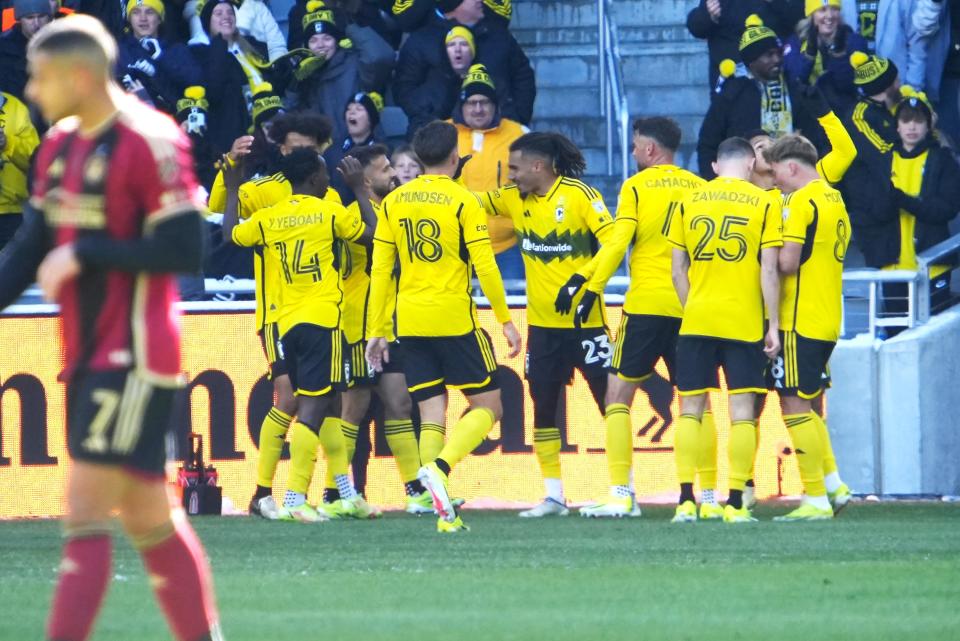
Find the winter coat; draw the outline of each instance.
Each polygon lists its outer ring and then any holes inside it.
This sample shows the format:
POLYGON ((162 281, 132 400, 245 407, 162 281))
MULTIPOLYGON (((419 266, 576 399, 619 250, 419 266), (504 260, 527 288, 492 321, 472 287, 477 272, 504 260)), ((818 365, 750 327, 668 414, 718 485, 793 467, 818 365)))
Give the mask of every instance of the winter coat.
POLYGON ((21 100, 25 100, 24 92, 28 77, 26 59, 27 39, 22 32, 19 23, 0 37, 0 77, 0 91, 8 93, 21 100))
POLYGON ((789 38, 784 48, 784 69, 788 77, 801 84, 811 84, 811 75, 814 70, 817 55, 822 60, 823 70, 821 75, 814 83, 824 94, 834 111, 838 113, 845 113, 858 100, 858 92, 854 82, 854 71, 849 58, 851 53, 857 51, 868 53, 868 42, 848 25, 841 26, 845 33, 841 37, 844 43, 844 55, 837 56, 825 51, 811 52, 807 51, 808 43, 795 34, 789 38))
POLYGON ((29 196, 28 189, 28 175, 32 156, 39 144, 38 134, 31 121, 29 111, 23 102, 9 94, 0 94, 0 127, 7 137, 6 146, 0 149, 0 214, 21 213, 23 204, 29 196))
MULTIPOLYGON (((237 28, 248 40, 252 39, 265 44, 267 57, 272 61, 287 53, 286 42, 274 16, 269 7, 261 0, 244 0, 236 11, 237 28)), ((191 28, 192 36, 189 44, 209 44, 209 38, 203 29, 198 17, 192 17, 191 22, 191 28)), ((196 0, 189 0, 186 6, 193 5, 195 10, 196 0)))
POLYGON ((904 157, 915 157, 929 149, 924 168, 920 194, 915 197, 907 196, 901 192, 896 192, 895 197, 899 207, 916 218, 915 237, 915 246, 918 254, 950 237, 949 224, 960 211, 960 167, 952 153, 931 136, 910 153, 898 149, 898 153, 904 157))
MULTIPOLYGON (((697 149, 700 176, 708 180, 715 177, 711 164, 715 161, 718 147, 725 139, 735 136, 744 136, 761 127, 761 93, 757 81, 750 77, 737 76, 726 79, 718 95, 712 101, 700 130, 697 149)), ((798 99, 800 85, 786 78, 786 87, 791 99, 793 131, 802 132, 821 152, 826 146, 826 136, 814 115, 807 113, 798 99)))
POLYGON ((124 76, 129 75, 141 82, 157 108, 171 113, 175 112, 176 101, 182 97, 185 87, 203 84, 203 74, 188 47, 183 44, 157 39, 158 51, 155 57, 135 36, 129 35, 118 42, 117 76, 122 84, 124 76))
POLYGON ((713 22, 706 8, 706 0, 700 0, 699 4, 687 14, 687 30, 696 38, 707 40, 709 56, 709 74, 710 88, 715 87, 718 79, 720 62, 727 58, 740 62, 739 43, 747 17, 753 14, 759 15, 766 26, 772 28, 782 38, 788 37, 792 32, 796 24, 803 16, 803 0, 720 0, 721 14, 718 23, 713 22))
MULTIPOLYGON (((404 111, 410 122, 409 134, 430 120, 450 118, 455 104, 449 104, 447 92, 438 94, 438 76, 445 76, 449 67, 445 44, 445 35, 457 24, 435 15, 429 23, 411 34, 401 49, 393 88, 394 98, 404 111)), ((498 24, 485 19, 472 28, 475 38, 477 53, 475 63, 484 64, 496 87, 498 102, 503 116, 527 125, 532 118, 536 89, 534 73, 527 56, 510 32, 498 24)))
POLYGON ((352 49, 338 48, 332 58, 306 79, 294 83, 288 91, 288 101, 294 110, 312 110, 328 116, 333 122, 332 141, 343 140, 347 135, 346 125, 344 115, 349 100, 357 93, 365 89, 361 80, 359 54, 352 49))

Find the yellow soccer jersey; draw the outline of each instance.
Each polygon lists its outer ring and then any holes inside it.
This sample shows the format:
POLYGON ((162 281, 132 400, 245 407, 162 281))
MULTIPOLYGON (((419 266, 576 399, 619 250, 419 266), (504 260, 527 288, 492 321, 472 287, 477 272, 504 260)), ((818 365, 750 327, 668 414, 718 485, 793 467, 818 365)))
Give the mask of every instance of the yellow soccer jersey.
MULTIPOLYGON (((273 175, 244 183, 239 189, 239 216, 241 220, 249 219, 255 212, 279 203, 292 195, 291 185, 281 172, 273 175)), ((256 308, 257 330, 261 329, 265 323, 275 322, 278 306, 274 298, 280 284, 278 280, 280 272, 279 265, 270 265, 268 257, 259 250, 254 260, 254 272, 256 288, 256 308)), ((325 201, 341 204, 341 198, 335 189, 329 188, 324 196, 325 201)))
POLYGON ((612 238, 595 257, 596 269, 586 288, 601 294, 609 279, 619 266, 629 246, 633 245, 629 261, 630 285, 625 297, 623 308, 626 313, 665 316, 679 318, 684 314, 671 275, 672 247, 667 239, 671 219, 685 194, 704 185, 706 181, 690 172, 671 165, 662 165, 647 168, 627 180, 621 188, 612 238))
POLYGON ((823 180, 814 180, 783 199, 783 241, 804 245, 800 257, 800 270, 782 278, 780 289, 780 326, 783 330, 797 333, 806 338, 833 342, 840 338, 840 323, 843 301, 843 260, 850 242, 850 219, 840 194, 823 180))
POLYGON ((486 225, 486 217, 478 198, 446 176, 424 175, 396 189, 383 200, 374 242, 373 279, 370 305, 371 323, 370 336, 386 337, 390 329, 389 317, 390 279, 398 256, 400 271, 396 308, 396 334, 401 337, 412 336, 440 337, 465 335, 478 327, 475 306, 470 293, 471 266, 475 270, 498 321, 502 323, 510 319, 502 282, 494 260, 486 225))
POLYGON ((781 247, 781 207, 771 194, 741 179, 719 177, 686 195, 672 218, 669 231, 669 242, 676 248, 685 250, 690 258, 689 278, 690 289, 684 310, 680 334, 753 342, 762 340, 764 333, 764 312, 760 276, 760 252, 762 248, 781 247))
MULTIPOLYGON (((341 272, 343 280, 344 297, 342 307, 342 318, 341 327, 348 343, 355 343, 366 338, 367 322, 367 305, 369 297, 370 279, 370 258, 367 246, 359 243, 343 243, 341 247, 341 272)), ((347 208, 351 215, 361 216, 358 203, 354 201, 347 208)), ((371 201, 372 206, 379 219, 381 209, 380 204, 371 201)), ((391 310, 389 317, 393 315, 391 310)))
MULTIPOLYGON (((574 321, 572 314, 562 315, 556 312, 554 305, 557 294, 573 274, 589 265, 601 245, 609 242, 613 232, 613 221, 600 194, 579 180, 560 177, 545 196, 530 194, 523 197, 515 185, 479 195, 489 215, 511 217, 523 255, 527 282, 528 322, 533 326, 552 328, 572 328, 574 321)), ((600 327, 604 325, 602 298, 594 307, 584 327, 600 327)), ((581 292, 572 304, 577 305, 581 292)))
POLYGON ((236 244, 244 246, 263 246, 268 268, 276 264, 278 288, 272 301, 277 305, 276 320, 281 337, 295 325, 305 323, 336 329, 340 323, 340 307, 343 295, 337 241, 355 241, 363 234, 364 224, 357 213, 351 214, 341 205, 309 196, 296 195, 287 198, 273 206, 257 211, 245 222, 236 226, 233 231, 233 239, 236 244))

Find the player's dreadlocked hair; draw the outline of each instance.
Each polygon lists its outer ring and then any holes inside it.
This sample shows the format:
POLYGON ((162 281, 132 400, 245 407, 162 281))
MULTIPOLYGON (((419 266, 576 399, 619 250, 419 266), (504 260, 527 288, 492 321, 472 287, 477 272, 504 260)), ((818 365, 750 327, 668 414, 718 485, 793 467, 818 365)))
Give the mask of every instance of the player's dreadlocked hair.
POLYGON ((554 132, 532 132, 524 135, 513 142, 510 147, 511 152, 518 151, 523 154, 532 153, 550 159, 555 173, 561 177, 576 178, 582 176, 586 168, 586 162, 580 150, 567 138, 561 134, 554 132))
POLYGON ((295 149, 281 160, 281 170, 283 174, 293 186, 297 186, 301 185, 309 178, 325 166, 324 162, 314 149, 303 147, 295 149))

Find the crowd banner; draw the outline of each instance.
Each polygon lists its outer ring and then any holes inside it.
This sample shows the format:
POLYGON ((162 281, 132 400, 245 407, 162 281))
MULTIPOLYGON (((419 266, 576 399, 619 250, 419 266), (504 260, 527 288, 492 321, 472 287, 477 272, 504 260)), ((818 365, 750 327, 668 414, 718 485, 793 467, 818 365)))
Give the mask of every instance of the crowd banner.
MULTIPOLYGON (((272 403, 272 385, 265 375, 265 361, 250 312, 196 312, 183 316, 184 368, 188 385, 179 396, 174 418, 174 440, 184 452, 187 433, 193 431, 204 435, 205 459, 217 468, 224 496, 244 510, 255 487, 258 435, 261 422, 272 403)), ((64 514, 63 494, 69 462, 66 451, 64 384, 57 379, 63 367, 58 317, 49 315, 0 317, 0 340, 6 348, 0 358, 0 518, 44 517, 64 514)), ((543 487, 533 447, 533 410, 524 379, 524 353, 508 360, 506 342, 490 310, 479 310, 480 322, 493 339, 500 366, 504 416, 480 448, 453 472, 451 493, 479 506, 510 506, 533 503, 542 499, 543 487)), ((678 399, 661 364, 632 405, 634 440, 634 482, 639 500, 672 501, 677 491, 673 451, 674 420, 678 415, 678 399)), ((566 495, 573 504, 605 497, 608 488, 604 423, 585 382, 576 374, 558 414, 563 440, 561 459, 566 495)), ((796 465, 776 402, 769 404, 760 420, 755 476, 758 497, 800 494, 800 485, 796 465)), ((365 471, 367 500, 388 509, 404 505, 403 487, 377 421, 370 423, 372 452, 365 471)), ((722 491, 726 485, 726 445, 729 426, 728 405, 723 394, 711 394, 719 437, 719 483, 722 491)), ((451 392, 448 426, 453 424, 467 406, 459 392, 451 392)), ((311 502, 318 499, 324 463, 320 458, 311 491, 311 502)), ((273 487, 279 491, 285 487, 288 465, 286 452, 273 487)), ((525 338, 526 310, 516 307, 511 314, 525 338)), ((610 307, 607 314, 611 329, 619 326, 620 308, 610 307)), ((177 461, 167 467, 171 481, 176 475, 177 461)))

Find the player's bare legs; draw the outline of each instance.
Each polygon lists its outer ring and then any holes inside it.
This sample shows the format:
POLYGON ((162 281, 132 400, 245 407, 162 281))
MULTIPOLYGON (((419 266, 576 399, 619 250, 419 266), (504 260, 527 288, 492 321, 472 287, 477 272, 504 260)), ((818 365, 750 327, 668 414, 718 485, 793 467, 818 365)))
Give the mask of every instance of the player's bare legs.
POLYGON ((399 474, 404 485, 407 502, 406 512, 414 514, 432 513, 432 501, 417 476, 421 463, 420 449, 411 417, 412 411, 412 400, 407 389, 405 376, 400 372, 381 373, 376 389, 384 408, 384 430, 386 439, 395 460, 399 474))
POLYGON ((281 457, 286 437, 297 411, 297 402, 289 376, 285 373, 273 377, 274 404, 262 423, 258 443, 257 487, 250 504, 250 512, 271 519, 277 518, 280 514, 272 496, 272 486, 277 466, 281 457))

